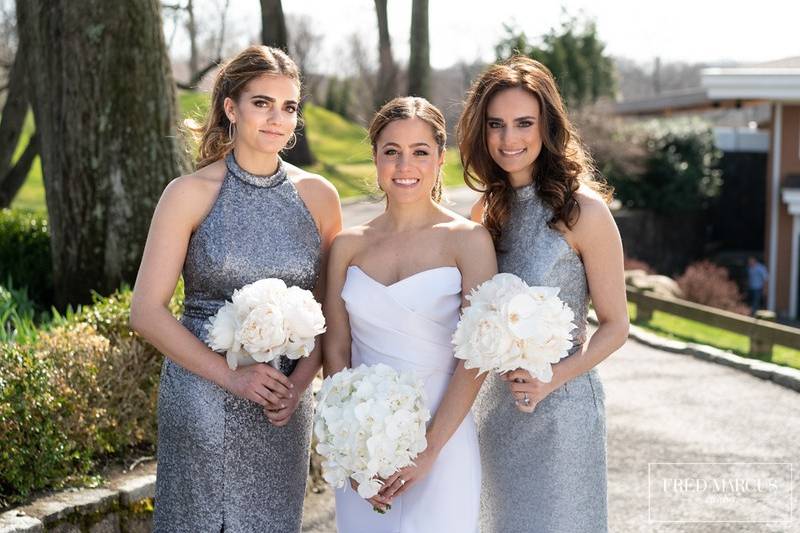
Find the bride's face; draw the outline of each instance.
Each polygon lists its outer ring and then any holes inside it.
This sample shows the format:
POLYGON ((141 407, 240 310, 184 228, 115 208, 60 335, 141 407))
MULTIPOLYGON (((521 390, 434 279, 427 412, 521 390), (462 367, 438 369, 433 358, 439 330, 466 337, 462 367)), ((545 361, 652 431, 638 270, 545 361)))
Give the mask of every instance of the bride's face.
POLYGON ((384 191, 391 202, 410 203, 429 199, 444 160, 444 150, 440 151, 434 138, 432 127, 420 118, 408 118, 394 121, 385 126, 380 135, 376 144, 375 159, 379 186, 384 191))

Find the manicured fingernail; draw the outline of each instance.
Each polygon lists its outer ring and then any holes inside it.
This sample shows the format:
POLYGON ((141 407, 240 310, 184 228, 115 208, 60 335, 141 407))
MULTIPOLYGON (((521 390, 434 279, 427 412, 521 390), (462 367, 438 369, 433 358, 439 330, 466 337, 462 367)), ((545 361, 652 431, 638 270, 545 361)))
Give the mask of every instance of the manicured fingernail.
POLYGON ((294 388, 294 386, 291 382, 289 386, 290 388, 294 388))

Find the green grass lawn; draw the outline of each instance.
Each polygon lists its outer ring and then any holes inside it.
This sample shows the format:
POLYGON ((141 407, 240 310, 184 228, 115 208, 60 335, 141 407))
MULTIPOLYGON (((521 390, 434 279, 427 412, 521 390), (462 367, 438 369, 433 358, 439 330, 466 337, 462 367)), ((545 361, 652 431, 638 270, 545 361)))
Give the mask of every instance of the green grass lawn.
MULTIPOLYGON (((12 203, 11 207, 31 211, 45 211, 45 196, 42 175, 41 161, 38 155, 32 165, 25 183, 20 190, 12 203)), ((35 127, 32 113, 29 112, 26 118, 21 136, 13 158, 14 162, 18 160, 28 143, 29 138, 33 134, 35 127)))
MULTIPOLYGON (((731 351, 741 356, 749 357, 749 338, 731 331, 711 326, 658 311, 654 311, 652 319, 646 323, 637 325, 665 337, 684 341, 710 345, 722 349, 731 351)), ((785 346, 775 345, 771 356, 760 358, 766 361, 794 368, 800 369, 800 350, 793 349, 785 346)), ((628 302, 629 316, 636 317, 636 305, 628 302)))

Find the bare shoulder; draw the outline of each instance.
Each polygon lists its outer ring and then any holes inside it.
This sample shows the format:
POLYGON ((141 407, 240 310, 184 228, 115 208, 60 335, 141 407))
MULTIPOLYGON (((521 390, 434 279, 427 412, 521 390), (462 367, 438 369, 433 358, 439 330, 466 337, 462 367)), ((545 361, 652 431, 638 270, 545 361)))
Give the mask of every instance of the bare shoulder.
POLYGON ((194 227, 202 220, 214 204, 226 174, 225 164, 219 161, 191 173, 173 179, 166 187, 159 202, 160 208, 174 213, 185 219, 194 227))
POLYGON ((334 201, 338 203, 339 199, 338 192, 332 183, 321 175, 309 172, 289 163, 284 162, 289 179, 294 183, 300 193, 304 195, 308 195, 310 199, 322 202, 329 202, 334 201))
POLYGON ((368 234, 369 226, 361 225, 344 229, 337 234, 332 243, 331 248, 331 262, 344 266, 349 265, 354 257, 363 249, 366 248, 369 238, 368 234))
POLYGON ((588 187, 581 186, 575 196, 580 208, 580 213, 577 221, 570 232, 570 244, 582 254, 593 247, 604 247, 619 240, 619 232, 609 207, 602 196, 588 187))
POLYGON ((452 218, 444 224, 448 229, 448 239, 457 246, 459 250, 468 250, 472 252, 493 251, 493 246, 491 237, 487 229, 482 225, 448 210, 446 211, 452 218))
POLYGON ((581 185, 575 193, 575 198, 580 207, 580 215, 575 226, 584 226, 591 225, 602 220, 607 220, 611 215, 608 205, 603 197, 597 192, 585 185, 581 185))

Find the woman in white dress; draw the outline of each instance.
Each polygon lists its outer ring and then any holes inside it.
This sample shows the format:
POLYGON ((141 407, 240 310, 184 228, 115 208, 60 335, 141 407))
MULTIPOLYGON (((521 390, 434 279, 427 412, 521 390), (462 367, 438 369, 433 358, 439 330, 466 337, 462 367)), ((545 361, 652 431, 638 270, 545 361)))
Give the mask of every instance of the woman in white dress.
POLYGON ((426 398, 432 417, 427 429, 427 448, 416 459, 414 464, 387 478, 379 495, 367 501, 361 498, 350 485, 336 491, 337 527, 341 533, 441 533, 477 533, 480 491, 480 461, 476 431, 470 408, 483 380, 453 357, 451 340, 468 292, 497 272, 491 236, 483 227, 439 206, 446 137, 444 119, 440 111, 423 98, 407 97, 393 99, 376 114, 369 128, 379 186, 386 194, 386 211, 366 224, 348 229, 338 235, 331 248, 325 313, 328 327, 323 346, 325 371, 328 376, 346 367, 384 363, 402 371, 413 371, 424 382, 426 398))

